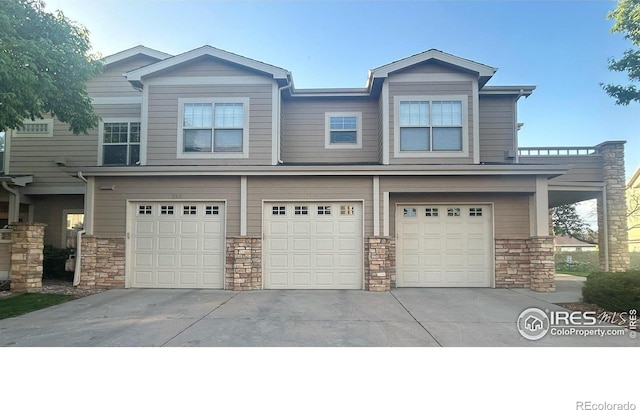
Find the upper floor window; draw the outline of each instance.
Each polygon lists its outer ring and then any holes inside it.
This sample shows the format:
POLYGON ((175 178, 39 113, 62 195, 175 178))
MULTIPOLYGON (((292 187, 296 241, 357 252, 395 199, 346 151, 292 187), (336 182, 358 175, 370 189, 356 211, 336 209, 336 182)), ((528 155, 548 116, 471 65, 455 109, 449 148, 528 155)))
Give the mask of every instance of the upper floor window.
POLYGON ((15 135, 18 137, 33 137, 37 138, 44 137, 53 137, 53 119, 37 119, 35 120, 26 120, 21 127, 17 129, 15 135))
POLYGON ((223 99, 179 99, 180 113, 178 136, 178 157, 187 158, 208 158, 212 157, 229 158, 248 157, 248 112, 249 98, 232 99, 226 98, 223 99))
POLYGON ((465 117, 466 107, 465 96, 457 96, 435 97, 396 97, 395 112, 395 155, 400 156, 459 156, 466 153, 468 140, 465 117))
POLYGON ((325 148, 329 149, 352 148, 362 148, 362 114, 359 112, 339 113, 341 112, 327 112, 325 115, 325 148))
POLYGON ((140 120, 128 120, 106 120, 102 123, 100 141, 101 139, 101 155, 102 165, 138 165, 140 158, 140 120))

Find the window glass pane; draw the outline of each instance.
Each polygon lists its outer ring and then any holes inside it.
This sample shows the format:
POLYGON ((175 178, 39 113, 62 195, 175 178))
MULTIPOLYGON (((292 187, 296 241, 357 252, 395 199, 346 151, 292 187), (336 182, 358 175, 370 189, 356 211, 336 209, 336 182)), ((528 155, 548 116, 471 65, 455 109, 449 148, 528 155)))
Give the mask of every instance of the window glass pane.
POLYGON ((215 129, 215 135, 214 148, 215 152, 242 152, 243 148, 243 129, 215 129))
POLYGON ((130 147, 130 160, 129 164, 132 165, 136 165, 139 161, 140 144, 131 144, 130 147))
POLYGON ((127 144, 121 145, 105 145, 103 151, 104 155, 103 162, 104 165, 127 165, 127 144))
POLYGON ((215 103, 215 127, 224 127, 241 128, 244 124, 244 111, 242 103, 215 103))
POLYGON ((212 127, 212 113, 211 104, 205 103, 185 103, 184 106, 184 127, 194 127, 198 128, 203 127, 212 127))
POLYGON ((357 131, 331 131, 330 136, 330 143, 357 143, 357 131))
POLYGON ((400 151, 429 151, 429 128, 401 128, 400 133, 400 151))
POLYGON ((445 128, 439 128, 433 127, 433 151, 462 151, 462 129, 457 127, 445 128))
POLYGON ((184 130, 184 152, 211 152, 212 148, 212 134, 211 130, 184 130))
POLYGON ((128 123, 105 123, 104 126, 103 139, 104 143, 126 143, 128 134, 128 123))
POLYGON ((429 125, 429 101, 402 101, 400 104, 399 114, 400 126, 422 126, 429 125))
POLYGON ((340 130, 344 129, 349 130, 355 130, 357 127, 357 121, 356 117, 331 117, 330 122, 330 129, 340 130))
POLYGON ((140 142, 140 123, 138 122, 132 122, 131 124, 130 122, 129 138, 129 142, 140 142))
POLYGON ((438 101, 432 103, 432 120, 434 125, 462 125, 461 101, 438 101))

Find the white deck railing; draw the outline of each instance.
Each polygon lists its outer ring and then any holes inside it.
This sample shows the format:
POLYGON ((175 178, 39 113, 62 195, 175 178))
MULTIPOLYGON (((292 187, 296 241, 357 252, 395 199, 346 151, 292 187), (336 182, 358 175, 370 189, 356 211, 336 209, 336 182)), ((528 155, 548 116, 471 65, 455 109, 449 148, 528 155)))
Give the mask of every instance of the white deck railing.
POLYGON ((518 155, 521 156, 584 156, 596 154, 596 147, 524 147, 518 149, 518 155))

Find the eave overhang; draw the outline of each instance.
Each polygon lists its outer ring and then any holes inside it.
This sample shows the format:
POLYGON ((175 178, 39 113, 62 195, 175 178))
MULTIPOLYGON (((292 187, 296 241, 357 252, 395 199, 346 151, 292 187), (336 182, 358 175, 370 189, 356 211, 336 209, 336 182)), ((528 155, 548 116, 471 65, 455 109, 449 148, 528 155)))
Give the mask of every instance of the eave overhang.
POLYGON ((289 82, 291 78, 291 73, 281 68, 242 56, 207 45, 184 53, 132 71, 124 74, 127 79, 135 86, 140 86, 144 82, 143 78, 177 66, 204 56, 208 56, 257 71, 270 76, 277 81, 289 82))
POLYGON ((158 60, 163 60, 172 57, 172 55, 156 50, 140 45, 134 47, 114 54, 103 58, 103 62, 107 65, 113 64, 138 55, 145 55, 154 58, 158 60))
POLYGON ((89 176, 102 177, 134 177, 141 176, 145 177, 198 176, 500 176, 504 177, 521 176, 544 176, 548 178, 552 178, 565 174, 569 168, 564 166, 548 165, 431 165, 427 166, 413 165, 385 165, 355 166, 347 165, 293 166, 187 166, 154 166, 132 167, 90 167, 68 168, 69 174, 76 176, 79 170, 85 178, 89 176))
POLYGON ((14 186, 23 187, 33 182, 33 175, 18 175, 14 176, 10 175, 0 175, 0 182, 6 182, 10 185, 14 186))

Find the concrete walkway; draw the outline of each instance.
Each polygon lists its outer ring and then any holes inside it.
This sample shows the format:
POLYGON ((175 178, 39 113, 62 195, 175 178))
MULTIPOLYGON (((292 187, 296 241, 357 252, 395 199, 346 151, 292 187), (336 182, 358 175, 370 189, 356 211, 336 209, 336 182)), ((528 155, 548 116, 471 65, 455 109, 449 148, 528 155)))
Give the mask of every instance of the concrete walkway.
MULTIPOLYGON (((538 341, 529 341, 520 336, 516 328, 517 317, 524 309, 532 307, 555 310, 563 309, 544 300, 548 295, 520 290, 451 288, 410 289, 404 288, 382 293, 372 293, 360 291, 267 291, 235 292, 215 290, 184 290, 128 289, 112 290, 18 317, 0 321, 0 346, 542 346, 639 346, 638 339, 631 339, 628 335, 602 338, 548 335, 538 341)), ((567 289, 566 294, 576 296, 576 290, 567 289)))

